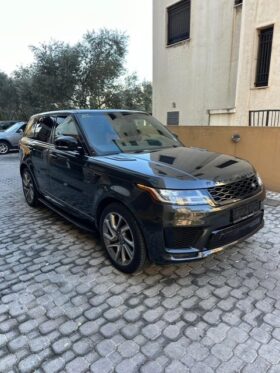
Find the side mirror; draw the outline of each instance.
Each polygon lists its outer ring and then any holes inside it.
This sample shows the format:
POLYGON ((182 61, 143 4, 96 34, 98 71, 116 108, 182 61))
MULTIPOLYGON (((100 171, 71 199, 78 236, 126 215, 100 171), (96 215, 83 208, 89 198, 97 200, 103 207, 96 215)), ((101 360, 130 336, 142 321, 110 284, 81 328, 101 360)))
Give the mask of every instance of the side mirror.
POLYGON ((172 131, 172 135, 177 139, 179 139, 179 138, 178 134, 177 134, 173 132, 172 131))
POLYGON ((55 138, 54 144, 56 149, 64 151, 79 151, 79 144, 77 140, 74 137, 70 136, 61 136, 56 139, 55 138))
POLYGON ((24 129, 20 129, 16 132, 22 135, 24 131, 22 130, 24 129))

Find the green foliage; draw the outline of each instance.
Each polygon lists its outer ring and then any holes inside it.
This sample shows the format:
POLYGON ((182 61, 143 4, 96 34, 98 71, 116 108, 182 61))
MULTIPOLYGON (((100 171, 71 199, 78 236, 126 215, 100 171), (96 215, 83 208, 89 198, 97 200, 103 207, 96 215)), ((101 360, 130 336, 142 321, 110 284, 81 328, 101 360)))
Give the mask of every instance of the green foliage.
POLYGON ((151 112, 152 86, 150 82, 139 82, 135 73, 127 77, 124 65, 127 51, 128 37, 123 33, 104 29, 98 32, 92 31, 85 34, 80 42, 73 46, 63 42, 53 41, 49 43, 31 47, 34 57, 34 63, 29 66, 21 67, 14 72, 13 77, 8 77, 5 73, 0 73, 0 118, 7 119, 17 118, 24 119, 35 113, 50 110, 74 108, 118 108, 142 110, 151 112))
POLYGON ((116 80, 123 74, 124 70, 123 66, 124 64, 127 48, 127 36, 121 33, 104 29, 97 33, 93 32, 85 34, 82 41, 78 46, 81 55, 80 74, 79 88, 76 99, 79 107, 101 108, 107 105, 106 97, 111 94, 114 90, 116 80))
POLYGON ((15 116, 16 114, 17 103, 16 96, 16 92, 14 83, 12 79, 8 77, 5 73, 1 72, 0 73, 0 120, 4 120, 7 118, 11 118, 15 116))
POLYGON ((80 54, 77 47, 72 47, 62 42, 53 42, 49 44, 42 44, 38 47, 31 47, 34 55, 35 62, 33 66, 33 72, 32 76, 33 80, 33 87, 36 93, 37 92, 40 105, 43 110, 50 110, 52 109, 72 106, 74 96, 75 88, 79 81, 80 59, 80 54))

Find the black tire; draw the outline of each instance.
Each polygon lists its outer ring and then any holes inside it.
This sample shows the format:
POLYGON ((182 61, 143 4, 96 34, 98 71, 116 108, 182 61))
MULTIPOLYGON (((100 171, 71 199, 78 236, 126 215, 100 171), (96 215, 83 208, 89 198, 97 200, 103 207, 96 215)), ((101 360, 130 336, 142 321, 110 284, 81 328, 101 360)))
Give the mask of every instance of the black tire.
POLYGON ((113 203, 105 207, 101 215, 99 227, 102 243, 113 266, 122 272, 127 273, 133 273, 139 271, 144 265, 147 258, 146 251, 146 247, 143 235, 135 218, 129 210, 120 203, 113 203), (113 226, 118 229, 112 229, 113 226))
POLYGON ((8 142, 4 141, 0 141, 0 155, 8 154, 10 150, 10 146, 8 142))
POLYGON ((22 179, 23 191, 27 204, 32 207, 36 207, 39 203, 38 198, 38 194, 36 186, 33 178, 30 172, 27 168, 24 168, 21 175, 22 179))

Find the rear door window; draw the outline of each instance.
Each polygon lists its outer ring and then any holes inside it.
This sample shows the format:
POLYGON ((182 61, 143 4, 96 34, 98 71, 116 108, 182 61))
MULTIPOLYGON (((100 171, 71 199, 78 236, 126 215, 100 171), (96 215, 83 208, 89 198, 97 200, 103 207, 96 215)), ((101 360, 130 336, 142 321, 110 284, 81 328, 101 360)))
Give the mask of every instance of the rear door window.
POLYGON ((50 142, 51 133, 53 128, 55 124, 55 120, 54 117, 48 116, 43 116, 38 119, 34 132, 33 138, 39 141, 47 143, 50 142))

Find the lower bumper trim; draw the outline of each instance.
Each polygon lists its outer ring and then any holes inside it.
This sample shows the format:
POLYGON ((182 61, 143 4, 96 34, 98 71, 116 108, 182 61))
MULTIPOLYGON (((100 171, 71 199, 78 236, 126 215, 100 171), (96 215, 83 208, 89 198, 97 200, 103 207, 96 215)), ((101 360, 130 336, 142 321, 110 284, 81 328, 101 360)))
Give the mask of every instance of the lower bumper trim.
POLYGON ((166 261, 171 262, 187 262, 191 261, 200 260, 214 254, 218 253, 243 241, 250 237, 259 231, 264 225, 264 221, 262 217, 259 219, 260 223, 252 230, 250 232, 243 235, 237 239, 229 243, 216 247, 210 249, 206 248, 201 250, 194 248, 189 248, 184 250, 176 249, 165 249, 166 254, 165 257, 166 261))

